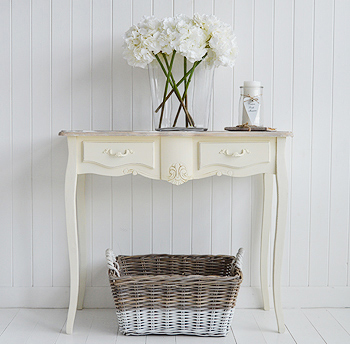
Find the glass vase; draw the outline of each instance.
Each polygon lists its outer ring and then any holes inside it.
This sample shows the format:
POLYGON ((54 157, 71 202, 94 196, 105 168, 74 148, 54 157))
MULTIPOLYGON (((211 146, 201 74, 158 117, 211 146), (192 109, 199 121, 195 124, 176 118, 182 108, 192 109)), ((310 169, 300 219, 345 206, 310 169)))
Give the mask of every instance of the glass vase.
POLYGON ((185 58, 178 54, 174 59, 169 76, 169 81, 165 73, 169 71, 169 67, 171 60, 170 56, 165 56, 167 63, 162 57, 161 64, 155 59, 148 67, 152 100, 153 124, 155 130, 187 130, 204 131, 208 129, 210 119, 212 111, 211 101, 212 97, 214 67, 208 67, 201 63, 194 65, 185 58))

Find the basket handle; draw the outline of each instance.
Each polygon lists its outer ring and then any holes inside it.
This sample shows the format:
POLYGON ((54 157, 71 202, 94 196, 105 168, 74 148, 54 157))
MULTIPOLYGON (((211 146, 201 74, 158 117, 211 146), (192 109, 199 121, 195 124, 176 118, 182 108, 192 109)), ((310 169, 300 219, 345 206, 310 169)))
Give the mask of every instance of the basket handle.
POLYGON ((117 261, 116 262, 116 257, 111 249, 107 249, 105 253, 107 262, 107 267, 111 270, 115 272, 116 272, 117 276, 120 277, 120 271, 119 273, 120 267, 117 261))
POLYGON ((236 255, 235 260, 236 266, 240 269, 242 269, 242 262, 244 253, 244 249, 243 248, 239 248, 239 249, 236 255))

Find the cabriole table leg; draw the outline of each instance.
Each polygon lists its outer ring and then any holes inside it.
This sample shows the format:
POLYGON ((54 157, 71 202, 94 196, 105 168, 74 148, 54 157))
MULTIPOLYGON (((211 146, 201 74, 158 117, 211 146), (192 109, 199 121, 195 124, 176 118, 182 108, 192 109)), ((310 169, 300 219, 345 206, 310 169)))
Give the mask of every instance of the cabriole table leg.
POLYGON ((70 270, 70 299, 67 319, 66 328, 66 333, 70 335, 73 331, 73 326, 77 308, 79 287, 79 262, 78 241, 77 222, 76 213, 77 209, 76 205, 77 187, 76 158, 76 142, 75 138, 68 138, 68 148, 69 152, 65 183, 65 194, 66 216, 68 246, 70 270))
POLYGON ((272 197, 273 191, 273 182, 274 174, 263 174, 263 187, 264 191, 263 198, 263 214, 262 225, 261 240, 260 263, 260 275, 261 287, 263 302, 263 306, 264 310, 270 310, 269 298, 268 285, 268 276, 269 254, 269 245, 271 226, 272 197))
POLYGON ((273 287, 274 305, 278 328, 279 333, 283 333, 285 329, 281 298, 281 273, 283 254, 286 220, 287 212, 288 190, 287 172, 285 162, 285 158, 284 154, 285 148, 285 139, 281 138, 277 138, 276 175, 277 197, 277 205, 276 226, 274 247, 273 266, 273 287))
POLYGON ((79 310, 83 309, 84 298, 85 294, 86 285, 87 267, 87 250, 85 226, 85 175, 78 175, 77 194, 77 212, 79 249, 79 264, 80 270, 78 303, 77 307, 79 310))

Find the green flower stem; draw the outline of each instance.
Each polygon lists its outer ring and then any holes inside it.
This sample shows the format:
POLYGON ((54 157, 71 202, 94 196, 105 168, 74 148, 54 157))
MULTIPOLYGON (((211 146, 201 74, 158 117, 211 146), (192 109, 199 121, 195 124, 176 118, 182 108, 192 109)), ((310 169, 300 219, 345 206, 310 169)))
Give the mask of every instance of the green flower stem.
MULTIPOLYGON (((183 81, 184 83, 185 78, 187 78, 191 72, 191 71, 193 67, 191 67, 191 69, 187 71, 186 75, 176 83, 177 88, 178 87, 180 86, 183 81)), ((168 100, 174 91, 174 89, 172 89, 169 93, 165 99, 165 103, 168 100)), ((162 102, 155 111, 157 113, 161 108, 163 104, 162 102)))
POLYGON ((159 128, 161 128, 161 126, 163 118, 165 106, 165 100, 167 93, 169 82, 170 74, 172 74, 172 68, 174 60, 176 53, 176 52, 174 49, 172 56, 169 69, 168 71, 166 83, 163 97, 162 108, 159 123, 159 128))
MULTIPOLYGON (((193 119, 189 113, 183 101, 180 93, 176 85, 176 83, 172 74, 171 72, 170 76, 172 81, 172 86, 179 101, 184 110, 185 113, 188 118, 190 123, 194 126, 194 122, 193 119)), ((162 53, 164 59, 168 69, 169 71, 169 64, 164 53, 162 53)))
MULTIPOLYGON (((184 82, 184 86, 185 90, 187 86, 187 79, 186 75, 187 69, 187 59, 188 58, 184 57, 184 77, 185 77, 184 82)), ((185 105, 187 109, 188 107, 188 99, 186 94, 185 101, 185 105)), ((187 128, 188 126, 188 120, 187 116, 185 120, 186 126, 187 128)))
MULTIPOLYGON (((159 55, 155 55, 156 58, 158 62, 161 67, 162 70, 166 77, 168 76, 168 74, 163 64, 158 56, 159 55)), ((169 83, 170 83, 173 89, 174 89, 173 76, 170 80, 169 78, 169 83)), ((163 52, 163 56, 167 65, 168 69, 169 67, 168 62, 164 53, 163 52)), ((181 96, 178 95, 178 91, 175 90, 175 93, 178 98, 179 98, 181 104, 181 96)), ((170 73, 171 75, 172 77, 172 73, 170 73)), ((176 85, 175 86, 176 88, 176 85)))
MULTIPOLYGON (((184 93, 182 97, 182 101, 183 100, 187 99, 187 93, 189 85, 191 81, 192 77, 194 73, 195 68, 198 66, 201 61, 197 62, 195 62, 191 70, 191 72, 187 81, 185 81, 185 88, 184 93)), ((181 106, 179 106, 177 113, 174 120, 173 127, 175 127, 181 110, 181 106)), ((192 123, 190 123, 190 125, 194 126, 194 123, 192 118, 192 123)), ((186 120, 186 126, 187 128, 188 124, 186 120)), ((187 118, 185 119, 187 120, 187 118)))
MULTIPOLYGON (((176 85, 178 87, 185 79, 186 78, 190 75, 192 71, 195 67, 196 66, 192 66, 182 78, 176 85)), ((166 101, 168 100, 174 91, 174 89, 172 89, 167 96, 165 100, 166 101)), ((206 53, 201 60, 197 62, 197 66, 204 60, 207 55, 206 53)), ((161 103, 155 111, 156 112, 157 112, 161 109, 162 105, 161 103)), ((157 61, 160 63, 164 73, 165 73, 164 70, 165 72, 164 66, 162 66, 161 62, 157 61)))

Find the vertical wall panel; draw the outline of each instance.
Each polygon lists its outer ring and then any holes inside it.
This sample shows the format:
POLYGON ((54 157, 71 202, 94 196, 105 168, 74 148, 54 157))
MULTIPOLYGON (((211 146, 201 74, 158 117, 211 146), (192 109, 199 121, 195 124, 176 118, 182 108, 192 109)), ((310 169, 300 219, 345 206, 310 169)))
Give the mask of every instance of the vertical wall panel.
POLYGON ((146 254, 152 252, 152 188, 151 190, 152 181, 140 176, 135 176, 132 180, 132 194, 133 234, 133 249, 132 254, 146 254))
MULTIPOLYGON (((273 108, 273 126, 280 130, 291 130, 292 126, 292 87, 293 83, 292 79, 293 71, 293 17, 294 13, 293 2, 283 2, 275 1, 275 18, 274 41, 274 66, 273 97, 274 101, 273 108)), ((290 213, 288 209, 286 228, 286 234, 282 274, 282 285, 289 285, 289 249, 290 227, 290 213)), ((289 183, 291 182, 290 161, 291 140, 287 140, 286 149, 286 157, 287 171, 289 183)))
MULTIPOLYGON (((264 125, 271 126, 272 116, 271 106, 272 104, 272 93, 273 59, 273 42, 274 8, 272 0, 264 0, 262 1, 255 1, 253 17, 254 21, 253 42, 254 42, 253 57, 253 79, 261 82, 263 86, 264 115, 264 125)), ((262 201, 263 195, 262 180, 262 176, 255 176, 251 178, 252 182, 252 222, 251 265, 251 285, 255 286, 259 286, 260 282, 259 272, 260 260, 260 245, 262 218, 262 201)))
MULTIPOLYGON (((226 67, 220 67, 215 69, 214 82, 213 110, 212 129, 215 130, 224 130, 224 127, 232 125, 233 113, 232 105, 236 105, 233 101, 233 69, 226 67)), ((214 1, 214 14, 225 23, 234 26, 233 19, 233 1, 229 0, 223 1, 214 1)))
MULTIPOLYGON (((94 0, 92 3, 92 117, 93 129, 111 129, 112 125, 112 113, 111 109, 112 93, 112 4, 110 0, 94 0)), ((111 246, 112 228, 112 179, 109 177, 94 176, 92 179, 92 214, 93 218, 92 227, 92 241, 93 253, 92 262, 93 266, 92 283, 94 286, 107 285, 108 282, 106 278, 102 267, 105 265, 105 249, 111 246)))
MULTIPOLYGON (((133 204, 132 208, 133 214, 133 254, 141 254, 147 252, 151 252, 152 248, 152 181, 139 176, 132 180, 133 189, 132 193, 133 204)), ((152 130, 151 102, 147 69, 133 68, 133 130, 152 130)), ((132 20, 133 24, 137 24, 142 18, 143 15, 152 15, 152 2, 149 0, 132 0, 132 20)))
MULTIPOLYGON (((87 130, 91 129, 92 121, 92 111, 91 107, 92 101, 91 97, 92 93, 92 60, 91 47, 92 37, 91 33, 92 7, 92 1, 73 1, 71 5, 72 16, 71 51, 72 60, 71 63, 71 73, 72 101, 71 105, 72 117, 72 127, 81 130, 87 130)), ((86 221, 85 226, 86 236, 88 273, 86 285, 91 286, 92 246, 92 234, 91 230, 92 218, 92 176, 87 174, 85 182, 85 193, 86 221)))
POLYGON ((32 41, 31 60, 32 74, 31 80, 32 90, 33 137, 32 170, 33 174, 32 178, 33 186, 33 286, 52 286, 52 219, 51 160, 51 101, 50 97, 51 93, 51 75, 50 71, 51 63, 50 57, 51 43, 50 35, 51 23, 51 4, 49 1, 42 5, 41 0, 34 0, 32 3, 32 41))
POLYGON ((225 177, 213 177, 213 190, 212 201, 213 205, 212 212, 212 254, 231 254, 231 207, 232 209, 231 200, 231 182, 230 184, 231 177, 225 177))
MULTIPOLYGON (((204 178, 206 179, 194 180, 193 185, 192 193, 193 191, 192 208, 193 212, 192 227, 192 244, 191 244, 193 252, 198 252, 205 254, 212 252, 212 231, 213 229, 211 221, 212 203, 212 188, 213 178, 204 178)), ((194 0, 194 13, 204 14, 212 14, 213 4, 213 0, 207 0, 203 1, 199 0, 194 0)), ((209 124, 209 128, 212 128, 211 124, 209 124)))
POLYGON ((193 9, 194 13, 205 14, 212 14, 213 8, 213 0, 193 0, 193 9))
MULTIPOLYGON (((235 1, 234 15, 235 31, 238 38, 239 48, 240 53, 235 66, 234 77, 234 102, 235 106, 234 125, 238 123, 238 102, 240 95, 239 86, 242 86, 245 80, 253 80, 253 8, 254 0, 247 1, 235 1)), ((232 199, 232 248, 234 255, 239 247, 244 247, 245 251, 245 257, 243 265, 245 273, 245 278, 244 285, 250 285, 250 275, 251 249, 250 251, 252 230, 251 225, 251 177, 246 178, 232 179, 233 194, 232 199), (242 198, 236 196, 242 194, 242 198)))
MULTIPOLYGON (((171 184, 164 182, 160 182, 155 181, 152 183, 153 197, 153 253, 171 253, 172 247, 172 188, 171 184)), ((173 4, 172 0, 153 0, 153 15, 158 18, 169 17, 173 15, 173 4)))
POLYGON ((51 57, 52 69, 52 127, 51 131, 52 135, 52 176, 53 209, 53 286, 64 286, 69 285, 68 254, 67 245, 64 200, 64 182, 67 159, 67 144, 65 138, 56 136, 61 129, 71 129, 71 47, 70 42, 71 32, 71 4, 70 0, 52 0, 52 53, 51 57))
POLYGON ((123 57, 123 51, 122 47, 123 43, 123 36, 125 32, 132 24, 132 1, 117 0, 113 2, 113 66, 112 64, 113 72, 113 129, 118 130, 132 130, 132 101, 133 97, 132 92, 132 78, 133 68, 127 64, 126 60, 123 57))
POLYGON ((111 209, 112 196, 111 189, 111 177, 94 176, 92 183, 92 259, 92 286, 100 286, 107 285, 108 281, 107 281, 105 272, 103 268, 105 265, 105 257, 104 253, 106 249, 112 246, 112 225, 111 220, 112 216, 111 209))
MULTIPOLYGON (((151 102, 149 82, 148 76, 148 72, 147 68, 143 69, 144 68, 134 67, 133 70, 133 130, 152 130, 152 117, 151 102)), ((144 15, 148 16, 152 14, 152 2, 149 0, 132 0, 132 23, 135 24, 139 23, 144 15)))
POLYGON ((2 248, 0 251, 0 261, 8 263, 0 265, 0 286, 6 286, 8 287, 12 285, 12 193, 12 145, 11 141, 12 129, 11 98, 11 73, 12 69, 11 64, 11 2, 0 2, 0 64, 2 67, 0 70, 0 116, 1 120, 0 133, 1 156, 2 166, 0 170, 0 179, 2 182, 0 186, 0 217, 2 220, 2 229, 0 232, 0 241, 2 244, 2 248))
POLYGON ((348 130, 350 126, 350 119, 346 110, 344 114, 344 105, 343 100, 347 97, 349 89, 348 83, 350 76, 349 62, 347 58, 350 52, 350 48, 349 41, 345 39, 350 31, 350 27, 348 19, 350 11, 350 2, 344 1, 335 1, 335 20, 333 86, 332 150, 331 187, 330 226, 329 249, 329 285, 334 286, 345 286, 347 269, 350 271, 349 256, 349 225, 349 163, 350 156, 349 145, 349 135, 348 130))
POLYGON ((153 0, 153 15, 158 18, 160 19, 164 17, 169 17, 173 16, 173 0, 153 0))
POLYGON ((250 208, 251 206, 250 177, 245 177, 237 180, 233 179, 232 196, 232 210, 231 214, 232 230, 232 236, 231 251, 234 256, 240 247, 245 248, 245 253, 243 263, 243 270, 245 274, 243 282, 243 286, 250 286, 251 274, 250 264, 251 260, 250 256, 251 234, 251 225, 252 225, 250 208))
MULTIPOLYGON (((312 151, 311 199, 310 248, 310 285, 317 286, 327 286, 328 282, 328 274, 329 220, 330 192, 331 137, 332 105, 332 101, 333 37, 333 1, 315 1, 314 57, 313 66, 314 73, 313 82, 312 151)), ((344 250, 347 254, 347 243, 344 250)))
MULTIPOLYGON (((231 178, 224 178, 213 177, 211 181, 212 183, 212 208, 211 225, 212 229, 211 234, 212 241, 211 250, 213 254, 229 254, 231 249, 231 178)), ((215 70, 214 78, 213 107, 212 130, 223 130, 225 126, 230 126, 232 122, 232 107, 233 81, 233 70, 228 67, 220 67, 215 70)), ((202 7, 200 13, 210 13, 210 5, 212 5, 214 14, 224 22, 232 25, 233 19, 233 2, 229 0, 219 2, 215 1, 211 4, 207 3, 207 5, 202 7)), ((198 3, 198 0, 195 4, 195 11, 197 12, 198 3)))
POLYGON ((305 1, 296 0, 295 5, 294 48, 293 101, 293 128, 294 136, 292 140, 292 162, 291 199, 290 207, 292 212, 291 223, 290 248, 290 283, 294 286, 307 286, 309 279, 309 246, 310 224, 310 184, 311 150, 312 100, 312 89, 313 71, 312 67, 313 59, 313 29, 314 25, 313 20, 314 17, 313 0, 305 1))
MULTIPOLYGON (((173 224, 172 222, 173 229, 173 233, 172 241, 173 245, 172 250, 174 254, 187 254, 191 252, 192 246, 192 236, 193 196, 193 182, 188 182, 180 186, 172 186, 173 192, 173 224)), ((192 0, 174 0, 174 15, 183 14, 189 16, 193 16, 193 4, 192 0)))
POLYGON ((32 123, 31 84, 30 80, 31 74, 31 7, 29 1, 19 0, 13 0, 12 5, 12 81, 13 145, 13 236, 14 240, 13 245, 13 281, 15 287, 32 286, 32 281, 32 172, 31 155, 32 137, 31 133, 32 123))
POLYGON ((253 57, 254 61, 253 68, 254 68, 253 73, 254 80, 261 81, 263 87, 264 113, 264 124, 267 126, 272 126, 272 106, 273 64, 273 52, 274 18, 274 0, 259 0, 255 1, 254 22, 254 53, 253 57))
MULTIPOLYGON (((213 178, 204 178, 206 179, 195 180, 193 181, 192 196, 192 237, 191 239, 192 253, 196 253, 207 254, 212 253, 212 245, 213 231, 212 216, 213 204, 212 200, 213 178)), ((213 1, 209 0, 204 1, 194 0, 193 3, 194 9, 194 13, 205 14, 212 14, 213 8, 213 1)), ((213 129, 212 120, 211 118, 209 125, 209 130, 213 129)), ((215 113, 215 108, 213 111, 213 103, 212 105, 212 112, 215 113)), ((212 100, 214 103, 214 93, 212 96, 212 100)))
POLYGON ((211 253, 212 249, 212 227, 211 223, 212 203, 211 193, 212 189, 212 178, 205 178, 209 180, 202 179, 193 181, 193 194, 192 209, 193 213, 192 236, 192 241, 191 248, 192 254, 207 254, 211 253))
MULTIPOLYGON (((72 1, 72 36, 71 38, 72 50, 71 54, 72 58, 72 127, 82 130, 87 130, 91 128, 91 105, 92 101, 91 96, 92 89, 91 80, 91 39, 91 15, 92 7, 90 1, 72 1)), ((110 78, 108 69, 103 76, 108 75, 107 81, 110 78)), ((96 75, 99 71, 94 70, 95 81, 96 83, 96 75)), ((99 112, 95 110, 99 117, 99 112)))
POLYGON ((112 210, 113 222, 113 230, 112 247, 116 255, 119 254, 128 255, 132 254, 132 195, 131 197, 132 176, 128 175, 121 178, 113 178, 112 182, 113 192, 113 206, 112 210))
POLYGON ((153 253, 171 253, 172 245, 172 188, 171 184, 164 181, 161 182, 155 181, 152 182, 153 200, 152 204, 153 214, 152 220, 153 226, 152 236, 153 248, 153 253))
MULTIPOLYGON (((122 54, 123 34, 131 25, 132 19, 132 1, 117 0, 113 2, 113 66, 112 64, 113 72, 113 130, 132 130, 132 69, 123 58, 122 54)), ((112 204, 113 228, 113 249, 116 254, 122 254, 126 255, 132 253, 132 195, 131 197, 132 176, 129 175, 122 178, 113 178, 112 183, 112 192, 113 200, 112 204)))
POLYGON ((111 111, 112 77, 112 63, 112 5, 111 0, 94 0, 92 3, 92 107, 93 129, 111 129, 112 120, 111 111))
POLYGON ((192 209, 193 187, 192 182, 188 182, 179 186, 173 186, 173 225, 173 233, 172 244, 173 242, 172 252, 175 254, 187 254, 191 253, 192 243, 192 234, 191 236, 192 228, 192 209))
POLYGON ((174 15, 183 14, 187 15, 188 16, 192 16, 193 12, 193 0, 174 0, 174 15))

